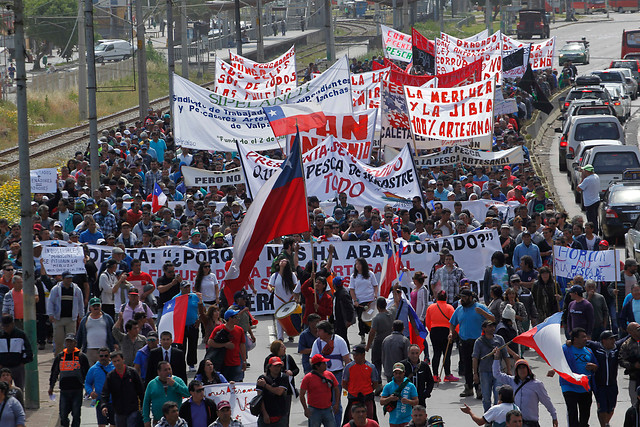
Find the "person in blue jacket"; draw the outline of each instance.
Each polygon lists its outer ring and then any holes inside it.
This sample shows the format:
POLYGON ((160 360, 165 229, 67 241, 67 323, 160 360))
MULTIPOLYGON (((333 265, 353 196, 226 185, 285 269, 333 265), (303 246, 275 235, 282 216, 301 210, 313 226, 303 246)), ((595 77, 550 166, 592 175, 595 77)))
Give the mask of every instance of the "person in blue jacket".
MULTIPOLYGON (((97 400, 100 398, 107 374, 114 369, 114 365, 110 362, 110 350, 106 347, 101 347, 98 353, 99 360, 88 370, 85 380, 85 393, 92 399, 97 400)), ((111 406, 111 402, 107 402, 106 405, 109 409, 108 416, 104 416, 100 409, 101 405, 96 401, 96 412, 97 422, 99 427, 106 427, 106 425, 114 425, 115 421, 113 416, 114 412, 111 406)))

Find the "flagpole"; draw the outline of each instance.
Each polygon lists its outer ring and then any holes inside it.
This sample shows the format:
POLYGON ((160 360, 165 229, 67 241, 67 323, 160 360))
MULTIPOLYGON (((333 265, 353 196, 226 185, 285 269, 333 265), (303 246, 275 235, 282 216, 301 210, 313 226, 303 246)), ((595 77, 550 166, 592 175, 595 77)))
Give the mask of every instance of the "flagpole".
POLYGON ((239 144, 237 139, 234 139, 240 160, 242 172, 245 179, 247 192, 249 193, 249 197, 253 200, 253 195, 250 186, 247 174, 246 173, 246 169, 244 165, 240 149, 239 144))
MULTIPOLYGON (((553 274, 555 285, 555 293, 557 295, 561 295, 561 291, 558 283, 556 271, 555 260, 555 243, 552 247, 552 260, 553 274)), ((557 310, 560 311, 560 302, 556 298, 556 302, 557 310)), ((555 299, 555 294, 554 296, 555 299)))
MULTIPOLYGON (((409 150, 413 169, 416 176, 416 180, 418 180, 418 186, 420 190, 419 195, 422 202, 422 206, 426 209, 427 209, 425 201, 423 195, 422 186, 420 182, 419 183, 420 177, 418 173, 414 156, 417 155, 417 151, 413 152, 409 143, 407 143, 409 150)), ((413 139, 414 137, 414 149, 415 147, 415 139, 413 133, 414 132, 411 132, 412 136, 413 139)), ((423 218, 423 221, 427 219, 423 218)))
MULTIPOLYGON (((613 251, 614 253, 614 279, 617 279, 618 262, 617 259, 617 252, 614 245, 613 251)), ((612 326, 612 322, 613 318, 611 317, 611 313, 609 309, 609 323, 610 329, 612 326)), ((618 306, 618 302, 617 293, 615 293, 615 305, 616 311, 618 306)), ((614 284, 616 291, 617 289, 617 280, 614 280, 614 284)), ((618 331, 614 331, 615 334, 618 331)))

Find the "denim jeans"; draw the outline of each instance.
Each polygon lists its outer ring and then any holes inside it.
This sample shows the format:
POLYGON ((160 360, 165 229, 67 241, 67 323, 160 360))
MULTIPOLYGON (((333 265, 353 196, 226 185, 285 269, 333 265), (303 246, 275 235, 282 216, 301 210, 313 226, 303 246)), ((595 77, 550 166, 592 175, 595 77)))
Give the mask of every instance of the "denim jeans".
MULTIPOLYGON (((341 426, 343 408, 341 403, 342 391, 342 387, 343 371, 342 369, 338 371, 331 371, 334 375, 338 383, 338 395, 339 405, 338 412, 334 414, 335 426, 341 426)), ((332 404, 336 403, 332 399, 332 404)))
POLYGON ((81 419, 81 409, 83 398, 83 389, 76 390, 61 390, 60 393, 59 407, 60 423, 62 427, 70 427, 69 419, 69 414, 71 413, 73 420, 71 424, 71 427, 79 427, 81 419))
POLYGON ((331 407, 325 409, 321 409, 309 407, 311 411, 311 415, 308 420, 308 427, 319 427, 322 425, 325 427, 336 427, 335 418, 331 407))
POLYGON ((242 382, 244 378, 244 371, 243 373, 242 368, 239 364, 238 366, 223 366, 222 373, 227 380, 228 381, 242 382))
POLYGON ((142 423, 142 417, 140 411, 136 411, 127 415, 121 414, 115 414, 115 423, 116 427, 139 427, 142 423))
POLYGON ((497 394, 498 382, 493 376, 492 372, 487 372, 479 371, 480 377, 482 396, 482 400, 484 412, 486 412, 492 405, 492 394, 493 396, 493 404, 497 404, 497 394))

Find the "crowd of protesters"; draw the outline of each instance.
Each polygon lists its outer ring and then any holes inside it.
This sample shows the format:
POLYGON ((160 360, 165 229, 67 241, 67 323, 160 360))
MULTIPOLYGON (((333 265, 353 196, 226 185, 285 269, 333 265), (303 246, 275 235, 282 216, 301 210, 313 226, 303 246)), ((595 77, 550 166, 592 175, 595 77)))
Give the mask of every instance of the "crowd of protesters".
MULTIPOLYGON (((570 427, 587 425, 593 397, 597 401, 600 425, 607 426, 616 407, 618 363, 627 369, 631 407, 626 413, 625 427, 639 420, 638 391, 640 351, 640 287, 636 261, 626 259, 619 283, 596 282, 579 277, 557 282, 551 261, 553 245, 597 251, 609 249, 609 243, 597 236, 598 225, 559 210, 540 176, 533 170, 520 128, 533 113, 533 96, 508 83, 503 86, 505 97, 516 98, 518 112, 495 119, 493 151, 520 146, 525 152, 523 164, 487 167, 432 167, 419 170, 423 194, 414 196, 411 207, 355 207, 343 192, 329 208, 313 196, 308 199, 310 229, 302 234, 275 239, 284 249, 274 262, 268 287, 276 305, 293 299, 304 306, 297 354, 287 354, 284 329, 278 327, 275 341, 267 344, 272 354, 252 367, 247 358, 257 341, 253 331, 257 323, 249 310, 255 289, 238 291, 228 302, 209 262, 201 262, 194 282, 183 279, 169 260, 162 266, 162 276, 154 280, 140 261, 126 253, 131 248, 182 246, 198 250, 231 247, 251 201, 243 184, 186 188, 181 172, 182 165, 220 171, 241 166, 234 154, 191 150, 174 144, 170 115, 151 110, 142 121, 103 131, 100 141, 99 183, 93 192, 88 151, 80 151, 60 169, 57 193, 35 195, 32 203, 34 242, 21 242, 21 225, 0 218, 0 302, 3 314, 0 350, 0 398, 8 403, 0 417, 24 426, 21 391, 24 386, 24 365, 33 359, 32 347, 55 352, 48 393, 59 387, 61 426, 79 426, 83 396, 95 399, 98 425, 239 426, 228 401, 214 402, 204 395, 205 385, 255 380, 262 400, 252 405, 260 426, 288 426, 294 396, 313 426, 374 426, 388 412, 390 426, 441 426, 445 420, 426 408, 436 383, 462 383, 460 397, 482 399, 483 415, 475 415, 466 404, 461 410, 479 424, 539 426, 540 403, 558 426, 558 416, 545 388, 527 364, 525 349, 511 340, 559 311, 569 340, 563 348, 573 372, 589 376, 593 393, 560 378, 570 427), (438 263, 407 270, 387 300, 365 257, 357 259, 347 288, 331 269, 331 256, 318 266, 298 264, 298 245, 307 242, 430 240, 480 229, 496 229, 502 250, 492 254, 480 283, 469 280, 451 252, 442 249, 438 263), (49 275, 41 259, 43 245, 79 244, 85 248, 85 273, 49 275), (22 267, 33 261, 36 275, 37 342, 30 343, 23 331, 22 267), (165 304, 189 294, 184 344, 175 344, 171 333, 156 328, 165 304), (462 202, 481 199, 510 203, 513 215, 506 216, 494 207, 477 219, 462 202), (409 303, 429 330, 428 342, 410 343, 409 303), (170 201, 184 201, 184 205, 153 211, 150 201, 157 185, 170 201), (112 246, 111 257, 98 266, 89 255, 86 244, 112 246), (34 260, 22 258, 23 244, 33 244, 34 260), (358 330, 360 343, 349 343, 348 329, 358 330), (206 356, 199 361, 196 350, 200 341, 206 345, 206 356), (456 378, 451 361, 453 352, 459 359, 456 378), (373 306, 377 313, 371 320, 362 317, 373 306), (454 201, 453 210, 442 206, 443 201, 454 201)), ((537 76, 550 93, 559 86, 553 72, 537 76)), ((353 62, 353 72, 366 71, 370 62, 353 62)), ((371 162, 378 165, 382 157, 377 149, 371 162)), ((271 158, 282 158, 280 152, 266 152, 271 158)))

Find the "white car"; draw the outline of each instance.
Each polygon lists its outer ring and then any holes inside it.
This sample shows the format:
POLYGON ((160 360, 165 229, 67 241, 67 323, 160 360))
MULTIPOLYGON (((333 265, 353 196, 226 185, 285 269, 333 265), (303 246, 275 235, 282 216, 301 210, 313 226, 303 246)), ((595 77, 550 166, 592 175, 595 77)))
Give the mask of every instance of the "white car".
POLYGON ((631 99, 635 100, 637 97, 639 92, 638 82, 632 73, 631 69, 625 68, 610 68, 605 71, 617 71, 622 72, 625 76, 625 80, 627 92, 631 95, 631 99))
POLYGON ((624 86, 617 83, 615 84, 611 84, 608 88, 605 84, 605 87, 610 94, 612 101, 612 105, 615 111, 616 111, 616 115, 623 124, 631 115, 631 101, 630 97, 627 93, 624 86))

